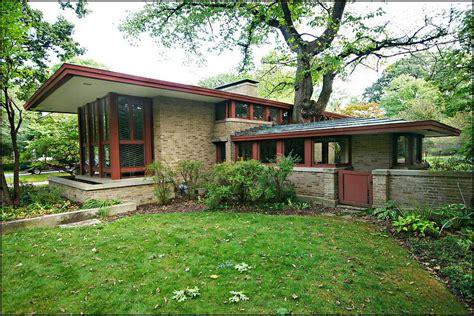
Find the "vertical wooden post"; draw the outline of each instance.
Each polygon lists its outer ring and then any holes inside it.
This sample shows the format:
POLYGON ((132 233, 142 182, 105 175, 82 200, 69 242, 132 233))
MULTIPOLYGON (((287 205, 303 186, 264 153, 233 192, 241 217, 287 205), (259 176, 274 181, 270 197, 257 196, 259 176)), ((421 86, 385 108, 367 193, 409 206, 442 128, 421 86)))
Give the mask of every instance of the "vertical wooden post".
POLYGON ((236 116, 235 101, 232 100, 230 106, 230 118, 235 118, 236 116))
POLYGON ((276 143, 276 155, 279 156, 283 156, 284 154, 284 144, 282 140, 278 140, 276 143))
POLYGON ((266 106, 264 108, 264 121, 270 121, 269 116, 269 108, 270 107, 266 106))
POLYGON ((83 116, 83 110, 80 106, 78 109, 78 123, 79 133, 80 153, 80 166, 79 173, 80 175, 84 175, 84 149, 83 145, 84 135, 83 116))
POLYGON ((284 112, 280 109, 278 109, 278 117, 277 121, 278 119, 278 124, 282 124, 283 122, 283 116, 282 112, 284 112))
POLYGON ((304 166, 307 167, 311 167, 312 163, 312 140, 310 139, 305 139, 304 142, 304 156, 305 154, 304 161, 304 166))
POLYGON ((253 120, 253 113, 254 111, 253 104, 250 103, 249 105, 248 118, 249 120, 253 120))
POLYGON ((88 172, 89 176, 93 176, 94 174, 94 153, 92 144, 93 140, 93 116, 93 103, 88 103, 86 106, 87 112, 86 110, 87 120, 87 125, 86 127, 88 131, 87 148, 88 146, 88 162, 89 160, 88 168, 88 172))
POLYGON ((257 160, 259 160, 259 146, 258 142, 253 142, 252 145, 252 159, 257 160))
POLYGON ((119 127, 118 116, 118 101, 117 94, 113 93, 108 94, 109 102, 109 109, 110 139, 110 152, 111 174, 111 179, 116 180, 121 178, 120 163, 119 127))
POLYGON ((102 114, 103 110, 102 105, 103 100, 101 99, 97 99, 96 102, 96 112, 95 112, 97 117, 96 120, 98 130, 97 137, 98 156, 99 162, 99 177, 103 177, 104 176, 103 167, 104 163, 103 150, 102 144, 103 134, 102 136, 103 126, 102 114))
POLYGON ((153 133, 152 123, 153 121, 152 112, 151 107, 152 109, 152 100, 148 98, 144 98, 144 133, 145 131, 144 137, 145 145, 144 143, 145 149, 145 166, 152 163, 153 157, 153 145, 152 147, 153 133))

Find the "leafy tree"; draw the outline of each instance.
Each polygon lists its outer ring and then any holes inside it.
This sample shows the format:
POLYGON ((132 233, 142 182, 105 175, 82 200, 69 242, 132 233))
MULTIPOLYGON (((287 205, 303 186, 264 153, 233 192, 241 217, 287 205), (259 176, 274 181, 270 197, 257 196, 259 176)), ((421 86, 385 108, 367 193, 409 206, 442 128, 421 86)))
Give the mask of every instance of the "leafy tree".
POLYGON ((384 91, 384 95, 380 101, 381 108, 385 110, 388 117, 399 117, 402 113, 413 119, 439 119, 440 111, 439 111, 442 100, 442 96, 438 88, 433 84, 422 79, 417 79, 408 75, 401 75, 393 80, 384 91))
POLYGON ((28 136, 28 144, 25 149, 30 158, 49 157, 60 163, 74 163, 79 161, 79 136, 77 124, 77 116, 69 114, 49 114, 38 119, 30 125, 28 136))
MULTIPOLYGON (((32 9, 26 0, 19 1, 5 0, 0 3, 1 16, 0 27, 2 35, 2 47, 0 60, 1 78, 1 95, 0 104, 2 108, 2 126, 5 115, 9 130, 9 134, 14 160, 13 193, 8 188, 3 170, 0 167, 0 178, 2 190, 2 198, 6 203, 18 205, 20 196, 19 177, 19 170, 20 154, 18 144, 18 135, 23 119, 23 112, 18 103, 27 99, 38 85, 45 81, 50 73, 46 65, 51 54, 55 54, 62 60, 66 60, 83 52, 78 43, 72 39, 73 25, 62 17, 58 18, 56 22, 50 24, 44 20, 41 11, 32 9)), ((75 9, 79 16, 85 15, 84 1, 80 1, 74 5, 67 1, 60 1, 63 8, 70 7, 75 9)))
POLYGON ((241 68, 246 70, 251 64, 251 53, 252 47, 266 43, 271 35, 276 33, 281 35, 287 47, 278 47, 296 67, 293 85, 295 91, 293 119, 300 121, 312 117, 320 117, 329 101, 335 76, 366 61, 372 56, 379 59, 429 48, 446 41, 445 37, 452 32, 450 23, 451 11, 445 20, 441 17, 426 17, 423 25, 406 34, 395 34, 388 26, 388 22, 377 23, 374 18, 380 19, 384 13, 381 8, 367 12, 359 13, 346 7, 347 1, 335 1, 332 5, 323 2, 278 0, 265 2, 241 2, 237 1, 201 2, 186 1, 178 2, 157 2, 149 3, 140 11, 130 14, 119 28, 133 39, 139 37, 141 33, 148 32, 164 48, 183 47, 191 56, 200 56, 200 46, 219 51, 239 47, 243 57, 241 68), (316 101, 312 100, 315 83, 322 85, 316 101), (439 21, 442 25, 436 25, 434 21, 439 21))
POLYGON ((353 117, 376 118, 383 118, 385 115, 384 111, 381 108, 379 104, 374 102, 368 103, 351 103, 343 107, 337 108, 337 112, 346 115, 353 117))

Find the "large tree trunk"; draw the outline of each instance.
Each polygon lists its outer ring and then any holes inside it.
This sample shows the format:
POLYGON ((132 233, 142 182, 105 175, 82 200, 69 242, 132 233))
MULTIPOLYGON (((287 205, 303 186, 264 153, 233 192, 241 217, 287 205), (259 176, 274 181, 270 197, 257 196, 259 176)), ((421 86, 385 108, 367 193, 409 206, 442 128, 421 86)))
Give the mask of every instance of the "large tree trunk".
POLYGON ((332 91, 333 81, 335 77, 335 73, 331 72, 323 75, 322 89, 318 97, 317 101, 311 100, 314 89, 311 72, 311 66, 309 54, 298 54, 297 67, 295 79, 295 92, 293 112, 293 121, 297 123, 301 123, 307 120, 320 120, 321 117, 329 101, 332 91))

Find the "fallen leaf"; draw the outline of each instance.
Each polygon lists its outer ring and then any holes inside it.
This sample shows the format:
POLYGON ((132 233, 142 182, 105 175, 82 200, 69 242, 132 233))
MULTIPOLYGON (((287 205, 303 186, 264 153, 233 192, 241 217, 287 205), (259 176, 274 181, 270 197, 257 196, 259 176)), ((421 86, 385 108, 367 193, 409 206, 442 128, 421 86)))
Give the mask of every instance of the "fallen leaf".
POLYGON ((155 294, 160 294, 160 290, 161 291, 159 287, 157 288, 156 288, 155 292, 157 293, 155 294))
POLYGON ((299 298, 298 297, 296 294, 292 294, 292 298, 295 300, 299 298))
POLYGON ((211 280, 212 279, 216 279, 220 276, 213 274, 215 275, 210 275, 211 280))
POLYGON ((156 304, 154 307, 155 310, 159 308, 160 306, 160 304, 156 304))
POLYGON ((93 252, 95 253, 99 251, 95 248, 93 248, 92 251, 93 252))
POLYGON ((21 262, 17 264, 16 267, 21 267, 23 264, 21 262))

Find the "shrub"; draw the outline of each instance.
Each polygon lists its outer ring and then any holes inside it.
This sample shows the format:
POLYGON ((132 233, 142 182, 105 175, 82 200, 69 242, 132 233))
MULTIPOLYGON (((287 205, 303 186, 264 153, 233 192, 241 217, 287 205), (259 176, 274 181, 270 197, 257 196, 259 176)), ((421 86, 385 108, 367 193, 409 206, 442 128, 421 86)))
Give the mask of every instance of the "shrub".
POLYGON ((397 220, 393 222, 393 226, 394 226, 397 232, 406 232, 413 233, 416 235, 424 237, 426 236, 426 233, 434 233, 438 231, 436 227, 434 222, 424 219, 418 214, 411 213, 404 216, 399 216, 397 220))
POLYGON ((180 160, 177 165, 177 171, 182 178, 183 182, 187 185, 188 193, 189 198, 194 199, 197 195, 197 188, 200 183, 202 175, 203 162, 196 160, 180 160))
POLYGON ((462 156, 456 155, 457 156, 452 156, 446 159, 444 159, 437 157, 430 159, 430 170, 437 171, 473 171, 473 163, 472 158, 467 158, 462 156))
POLYGON ((231 162, 226 162, 216 165, 211 173, 207 188, 206 203, 209 208, 216 208, 223 204, 238 205, 242 205, 250 203, 264 203, 285 202, 294 197, 294 191, 292 186, 288 180, 288 177, 292 171, 294 164, 292 157, 279 157, 275 163, 266 165, 258 161, 254 160, 231 162))
POLYGON ((176 179, 174 171, 166 164, 160 161, 156 161, 151 164, 147 166, 147 173, 151 174, 154 182, 154 194, 156 198, 158 203, 164 205, 169 203, 173 197, 173 188, 176 188, 176 179))

